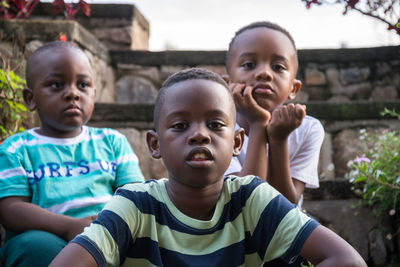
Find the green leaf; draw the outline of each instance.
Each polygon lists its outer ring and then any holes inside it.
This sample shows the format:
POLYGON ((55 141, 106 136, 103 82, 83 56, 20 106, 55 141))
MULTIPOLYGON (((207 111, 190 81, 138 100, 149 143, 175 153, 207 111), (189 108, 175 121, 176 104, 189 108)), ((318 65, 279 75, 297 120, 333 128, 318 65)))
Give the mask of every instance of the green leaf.
POLYGON ((23 105, 19 103, 15 103, 16 108, 20 111, 27 111, 27 108, 23 105))
POLYGON ((364 181, 368 178, 366 176, 363 176, 356 178, 354 182, 355 183, 359 183, 364 181))

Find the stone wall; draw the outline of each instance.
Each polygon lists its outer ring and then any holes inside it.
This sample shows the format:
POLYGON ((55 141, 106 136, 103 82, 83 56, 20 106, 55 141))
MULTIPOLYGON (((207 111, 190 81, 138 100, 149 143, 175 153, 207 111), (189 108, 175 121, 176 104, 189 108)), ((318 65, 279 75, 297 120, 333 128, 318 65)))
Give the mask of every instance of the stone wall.
MULTIPOLYGON (((358 100, 375 101, 388 101, 399 99, 400 93, 400 46, 351 49, 330 49, 298 50, 299 66, 298 77, 303 83, 302 89, 295 100, 300 102, 317 101, 341 102, 358 100)), ((168 51, 160 52, 138 51, 110 51, 112 62, 116 70, 118 99, 122 99, 126 102, 140 103, 135 93, 135 89, 129 90, 131 84, 135 84, 139 88, 146 88, 153 91, 159 88, 163 80, 171 74, 184 68, 197 66, 208 68, 220 74, 226 74, 224 66, 225 56, 225 51, 168 51)))
MULTIPOLYGON (((150 25, 146 19, 134 5, 126 4, 90 4, 90 9, 91 13, 89 18, 80 11, 76 15, 75 20, 81 24, 84 28, 90 32, 104 45, 110 49, 131 50, 129 49, 142 50, 147 50, 149 46, 150 25)), ((64 20, 63 14, 52 16, 52 7, 50 3, 40 3, 35 9, 32 15, 29 19, 35 20, 38 19, 57 19, 64 20)))
MULTIPOLYGON (((366 128, 391 128, 400 129, 398 122, 390 123, 382 120, 376 121, 385 105, 381 105, 381 110, 374 110, 374 119, 367 116, 372 116, 371 112, 355 122, 350 119, 338 121, 324 121, 321 112, 335 114, 336 110, 326 110, 331 106, 325 106, 326 103, 350 103, 364 101, 367 108, 369 103, 382 103, 399 100, 400 90, 400 45, 399 46, 385 47, 354 49, 333 49, 299 50, 299 66, 298 78, 303 81, 302 89, 295 100, 309 105, 317 101, 323 101, 322 108, 313 114, 308 107, 308 113, 321 120, 326 130, 326 134, 320 157, 320 166, 319 171, 321 179, 332 179, 343 176, 347 171, 347 162, 362 154, 363 141, 358 139, 360 130, 366 128)), ((163 82, 169 75, 185 68, 197 66, 210 69, 222 75, 226 74, 224 66, 225 51, 167 51, 161 52, 139 51, 112 51, 110 53, 112 64, 116 70, 116 77, 117 103, 153 103, 158 90, 163 82)), ((394 107, 400 106, 394 103, 394 107)))
POLYGON ((399 265, 390 265, 390 259, 400 254, 400 239, 397 237, 392 238, 387 234, 395 232, 400 222, 400 216, 394 217, 388 216, 382 220, 374 216, 369 208, 360 205, 360 200, 353 195, 349 183, 345 180, 339 180, 331 181, 322 181, 318 190, 306 190, 305 195, 306 198, 303 205, 304 210, 316 219, 323 225, 329 228, 338 234, 353 246, 367 262, 368 266, 390 266, 394 267, 399 265))
MULTIPOLYGON (((58 39, 60 33, 65 34, 68 40, 80 47, 88 57, 95 72, 95 82, 97 89, 96 102, 115 102, 116 98, 114 71, 109 63, 110 61, 108 49, 89 32, 78 23, 73 21, 68 21, 62 20, 54 21, 46 19, 33 21, 25 20, 4 20, 0 21, 0 52, 8 57, 18 56, 19 52, 25 55, 20 59, 23 67, 25 64, 25 58, 29 56, 32 52, 45 43, 53 41, 58 39)), ((20 74, 24 77, 24 73, 20 74)))

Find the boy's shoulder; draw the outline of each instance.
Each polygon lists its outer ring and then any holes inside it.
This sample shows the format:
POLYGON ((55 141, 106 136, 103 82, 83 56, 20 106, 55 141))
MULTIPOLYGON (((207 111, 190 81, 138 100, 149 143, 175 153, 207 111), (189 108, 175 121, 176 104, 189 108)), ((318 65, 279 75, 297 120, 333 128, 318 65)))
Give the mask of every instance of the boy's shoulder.
POLYGON ((303 120, 299 127, 295 129, 292 133, 304 134, 307 133, 316 133, 323 134, 324 132, 324 128, 322 124, 318 119, 308 115, 306 115, 303 120))
POLYGON ((9 152, 13 152, 13 148, 19 147, 31 142, 37 138, 33 133, 35 129, 36 128, 32 129, 29 129, 19 133, 14 134, 8 137, 1 143, 0 148, 1 150, 5 150, 9 152))
POLYGON ((321 121, 316 118, 309 115, 306 115, 303 120, 302 124, 300 125, 311 126, 317 126, 321 125, 322 127, 321 121))
POLYGON ((265 195, 269 195, 271 197, 275 197, 279 192, 269 184, 258 177, 259 176, 249 175, 241 177, 234 175, 227 175, 224 179, 224 187, 226 192, 230 194, 236 194, 251 195, 260 186, 262 187, 261 191, 263 191, 265 195))
POLYGON ((23 132, 12 135, 5 139, 0 146, 0 150, 6 150, 7 152, 14 153, 19 150, 25 147, 31 147, 29 148, 39 147, 43 145, 47 145, 66 146, 77 144, 86 141, 93 140, 100 141, 105 139, 105 138, 114 140, 126 137, 118 131, 110 128, 100 128, 85 126, 83 126, 82 133, 75 137, 63 139, 64 138, 57 138, 49 137, 41 135, 36 132, 36 128, 29 129, 23 132))
POLYGON ((123 137, 124 135, 122 133, 115 129, 109 128, 102 128, 98 127, 84 126, 87 129, 90 136, 108 136, 123 137))

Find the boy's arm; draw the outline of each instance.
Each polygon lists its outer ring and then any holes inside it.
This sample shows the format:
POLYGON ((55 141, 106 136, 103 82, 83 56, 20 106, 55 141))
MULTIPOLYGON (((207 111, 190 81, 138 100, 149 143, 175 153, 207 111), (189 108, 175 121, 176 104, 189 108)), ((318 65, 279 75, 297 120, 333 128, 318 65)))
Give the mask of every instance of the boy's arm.
POLYGON ((305 184, 299 180, 292 179, 290 172, 288 137, 290 133, 300 125, 306 113, 304 105, 296 104, 287 104, 289 105, 277 107, 272 113, 272 117, 267 129, 269 149, 268 154, 268 168, 267 181, 275 188, 294 204, 297 204, 304 190, 305 184))
POLYGON ((367 266, 365 262, 356 250, 342 238, 332 231, 322 225, 318 225, 312 232, 306 240, 302 247, 300 254, 303 257, 307 259, 313 264, 317 266, 367 266))
POLYGON ((238 174, 240 176, 250 175, 248 174, 259 176, 261 179, 266 180, 267 167, 266 142, 267 144, 266 128, 271 117, 269 111, 265 110, 257 104, 252 95, 253 87, 240 83, 231 83, 230 88, 233 93, 235 103, 238 113, 245 118, 249 125, 249 131, 248 135, 249 139, 245 160, 241 170, 238 174))
POLYGON ((52 233, 68 241, 72 240, 75 236, 83 231, 84 227, 89 225, 97 216, 97 215, 80 218, 75 218, 50 212, 34 204, 30 203, 28 197, 18 197, 7 197, 0 199, 0 220, 5 227, 10 230, 18 233, 33 229, 45 231, 52 233))
POLYGON ((72 266, 81 267, 85 266, 89 267, 94 266, 92 267, 99 266, 91 254, 84 248, 78 244, 71 242, 64 248, 62 250, 50 264, 49 266, 54 267, 58 266, 61 267, 63 266, 68 267, 72 266))

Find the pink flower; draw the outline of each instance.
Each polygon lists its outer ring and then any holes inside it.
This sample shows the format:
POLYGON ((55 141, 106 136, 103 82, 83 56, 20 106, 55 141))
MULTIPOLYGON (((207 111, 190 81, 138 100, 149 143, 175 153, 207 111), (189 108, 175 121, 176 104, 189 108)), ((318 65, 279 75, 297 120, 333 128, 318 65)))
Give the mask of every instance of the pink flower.
POLYGON ((354 163, 355 162, 358 164, 362 163, 360 162, 365 162, 370 163, 370 159, 366 157, 357 157, 354 159, 354 163))

